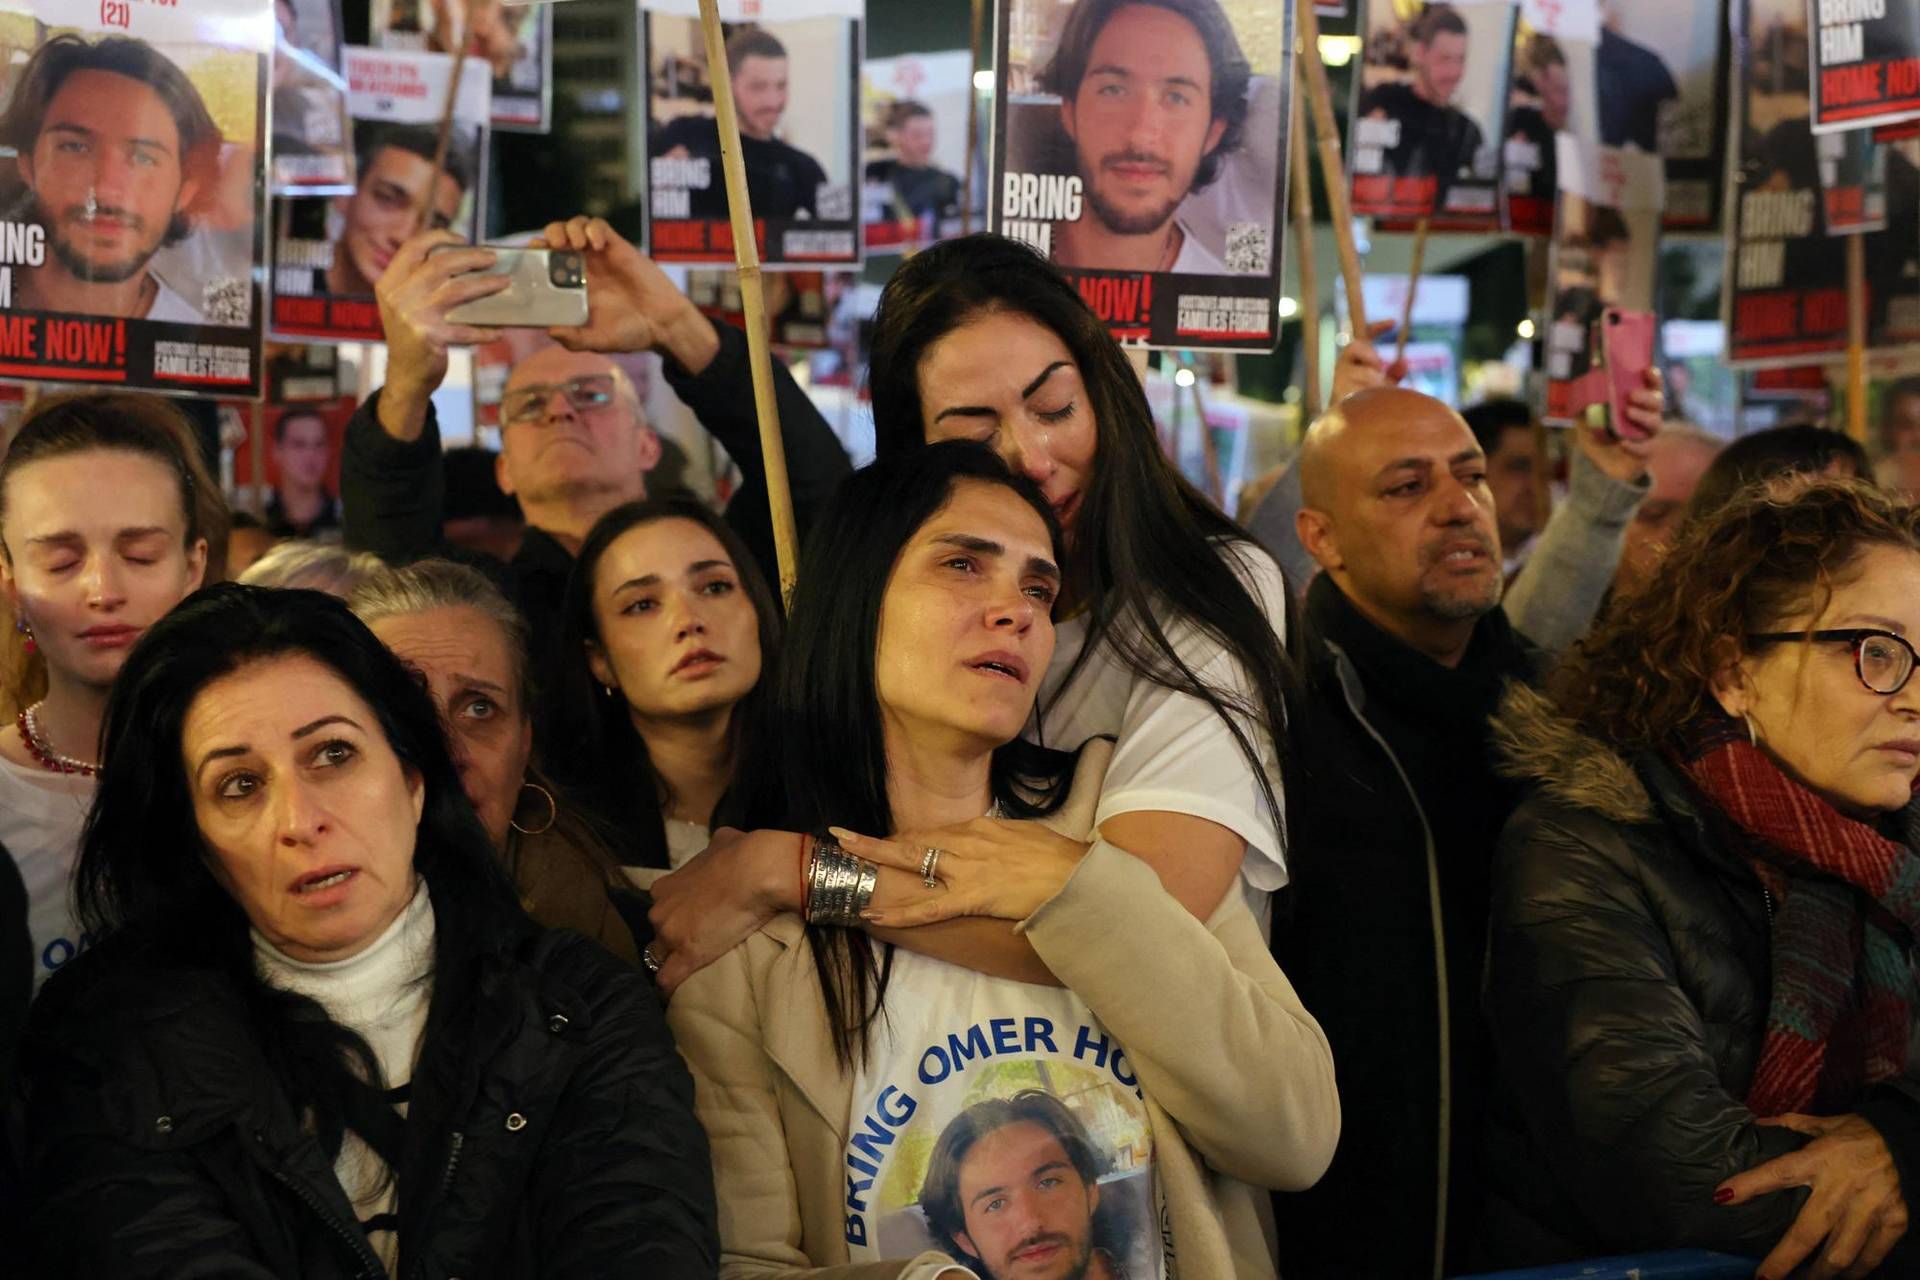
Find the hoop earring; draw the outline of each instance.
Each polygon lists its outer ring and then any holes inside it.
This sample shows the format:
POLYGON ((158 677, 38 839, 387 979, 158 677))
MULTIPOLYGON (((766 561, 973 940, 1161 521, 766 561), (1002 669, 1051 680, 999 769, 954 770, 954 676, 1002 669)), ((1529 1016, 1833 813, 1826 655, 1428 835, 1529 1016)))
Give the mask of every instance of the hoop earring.
POLYGON ((545 833, 553 827, 557 820, 557 803, 552 793, 541 785, 531 782, 523 782, 522 795, 528 790, 536 792, 545 799, 549 807, 549 813, 543 825, 531 829, 521 826, 516 819, 510 819, 510 825, 513 830, 524 835, 533 836, 545 833))

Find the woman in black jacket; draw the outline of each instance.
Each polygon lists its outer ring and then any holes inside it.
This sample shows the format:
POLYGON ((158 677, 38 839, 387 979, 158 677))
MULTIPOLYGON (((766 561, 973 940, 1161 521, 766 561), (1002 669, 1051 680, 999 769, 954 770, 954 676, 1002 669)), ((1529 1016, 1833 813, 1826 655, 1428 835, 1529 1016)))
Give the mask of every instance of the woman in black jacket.
POLYGON ((128 659, 108 704, 101 787, 84 836, 75 892, 94 946, 50 981, 34 1008, 22 1062, 35 1275, 126 1277, 197 1274, 268 1277, 715 1275, 717 1250, 710 1162, 684 1071, 647 980, 572 932, 541 933, 527 920, 463 792, 428 694, 343 604, 322 594, 227 585, 200 592, 151 629, 128 659))
POLYGON ((1920 514, 1859 483, 1798 478, 1750 489, 1682 533, 1657 579, 1622 601, 1552 680, 1548 697, 1516 689, 1494 724, 1510 770, 1535 788, 1505 829, 1495 870, 1487 1002, 1500 1062, 1502 1110, 1489 1133, 1490 1245, 1503 1263, 1537 1263, 1648 1248, 1699 1247, 1762 1256, 1758 1276, 1916 1275, 1910 1209, 1920 1186, 1920 1059, 1912 1047, 1920 995, 1910 949, 1920 922, 1919 688, 1911 639, 1920 632, 1920 514))

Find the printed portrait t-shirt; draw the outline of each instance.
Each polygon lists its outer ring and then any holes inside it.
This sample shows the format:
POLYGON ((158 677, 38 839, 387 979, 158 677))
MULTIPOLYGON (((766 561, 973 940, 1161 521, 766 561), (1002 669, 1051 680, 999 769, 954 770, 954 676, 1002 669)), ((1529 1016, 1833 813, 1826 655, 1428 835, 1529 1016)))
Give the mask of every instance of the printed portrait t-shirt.
POLYGON ((882 1018, 876 1023, 866 1064, 857 1071, 846 1158, 846 1237, 852 1262, 907 1259, 937 1249, 985 1280, 1040 1274, 1096 1280, 1165 1280, 1170 1249, 1147 1112, 1124 1051, 1071 991, 991 977, 940 960, 896 950, 882 1018))
POLYGON ((70 901, 70 881, 77 857, 79 837, 97 786, 91 777, 28 768, 0 758, 0 844, 15 861, 27 892, 29 929, 33 950, 35 993, 55 970, 78 954, 84 943, 70 901))

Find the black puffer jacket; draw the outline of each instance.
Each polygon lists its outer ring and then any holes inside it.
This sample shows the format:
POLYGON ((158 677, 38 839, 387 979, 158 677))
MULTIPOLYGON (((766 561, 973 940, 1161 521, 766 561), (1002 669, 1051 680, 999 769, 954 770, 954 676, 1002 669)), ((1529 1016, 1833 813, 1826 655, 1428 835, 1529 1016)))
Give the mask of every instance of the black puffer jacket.
MULTIPOLYGON (((1776 1193, 1735 1208, 1715 1205, 1713 1191, 1728 1177, 1804 1145, 1806 1139, 1784 1128, 1758 1125, 1742 1102, 1759 1058, 1770 1000, 1769 900, 1760 883, 1717 832, 1724 821, 1665 760, 1651 754, 1630 762, 1558 714, 1537 692, 1515 687, 1495 721, 1496 741, 1512 774, 1535 785, 1504 831, 1495 866, 1486 998, 1500 1074, 1485 1152, 1490 1251, 1501 1265, 1533 1265, 1644 1249, 1696 1247, 1760 1256, 1777 1244, 1806 1200, 1805 1190, 1776 1193)), ((1872 1088, 1852 1109, 1878 1128, 1896 1159, 1915 1223, 1920 1225, 1920 1078, 1872 1088)), ((1881 1274, 1920 1276, 1920 1253, 1911 1230, 1881 1274)))
MULTIPOLYGON (((399 1182, 400 1276, 408 1280, 611 1276, 713 1278, 719 1261, 708 1143, 692 1112, 692 1087, 648 981, 575 933, 554 930, 484 962, 470 992, 435 991, 434 1004, 455 997, 452 1020, 424 1047, 413 1078, 399 1182)), ((22 1062, 30 1187, 36 1197, 28 1230, 41 1262, 29 1274, 118 1280, 123 1277, 384 1278, 326 1156, 268 1073, 230 981, 213 972, 152 966, 116 940, 86 953, 49 982, 35 1006, 22 1062)))

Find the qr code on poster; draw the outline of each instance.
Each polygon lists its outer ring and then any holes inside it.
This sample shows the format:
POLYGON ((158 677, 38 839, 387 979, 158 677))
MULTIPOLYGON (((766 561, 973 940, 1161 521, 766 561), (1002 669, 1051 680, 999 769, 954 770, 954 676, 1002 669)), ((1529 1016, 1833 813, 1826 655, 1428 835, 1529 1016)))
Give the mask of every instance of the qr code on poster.
POLYGON ((1235 274, 1259 275, 1268 273, 1270 266, 1270 245, 1266 228, 1259 223, 1233 223, 1228 226, 1225 242, 1225 259, 1227 270, 1235 274))

